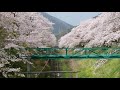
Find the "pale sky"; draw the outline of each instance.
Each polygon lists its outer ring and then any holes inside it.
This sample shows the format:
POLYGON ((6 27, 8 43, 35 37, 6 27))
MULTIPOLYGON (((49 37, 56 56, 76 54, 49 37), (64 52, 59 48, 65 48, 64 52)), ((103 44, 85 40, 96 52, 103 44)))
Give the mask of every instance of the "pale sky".
POLYGON ((101 12, 45 12, 47 13, 62 20, 70 24, 75 26, 80 24, 81 21, 86 20, 99 14, 101 12))

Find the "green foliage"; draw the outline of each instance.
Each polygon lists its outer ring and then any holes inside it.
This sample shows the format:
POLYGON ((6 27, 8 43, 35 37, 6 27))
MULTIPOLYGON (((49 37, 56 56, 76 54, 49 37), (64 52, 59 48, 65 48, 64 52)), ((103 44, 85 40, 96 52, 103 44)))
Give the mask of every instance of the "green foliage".
POLYGON ((113 59, 106 61, 108 62, 104 64, 98 68, 95 67, 95 64, 97 60, 96 60, 90 59, 92 60, 85 60, 77 61, 79 64, 79 72, 80 70, 79 74, 79 78, 120 78, 120 60, 118 59, 113 59))
POLYGON ((120 63, 119 59, 113 59, 109 61, 107 62, 109 63, 107 63, 98 69, 96 71, 96 77, 98 74, 99 77, 108 78, 120 78, 120 63))

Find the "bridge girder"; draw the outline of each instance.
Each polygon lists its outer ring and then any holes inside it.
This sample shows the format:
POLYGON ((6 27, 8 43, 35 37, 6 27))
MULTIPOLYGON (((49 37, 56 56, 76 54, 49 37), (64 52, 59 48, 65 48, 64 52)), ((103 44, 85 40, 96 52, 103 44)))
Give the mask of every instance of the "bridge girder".
POLYGON ((120 48, 27 48, 26 50, 30 51, 33 53, 27 56, 22 56, 27 58, 30 57, 32 59, 56 59, 54 58, 58 59, 62 58, 67 59, 82 59, 97 58, 120 58, 120 48))

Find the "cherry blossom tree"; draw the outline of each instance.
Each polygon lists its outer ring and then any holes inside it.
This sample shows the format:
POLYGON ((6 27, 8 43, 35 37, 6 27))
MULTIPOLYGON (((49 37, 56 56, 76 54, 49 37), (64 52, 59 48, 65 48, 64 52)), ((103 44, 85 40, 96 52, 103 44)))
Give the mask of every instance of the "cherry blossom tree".
MULTIPOLYGON (((80 25, 75 28, 73 28, 71 32, 62 37, 61 38, 59 41, 59 47, 67 47, 71 48, 76 47, 80 48, 81 47, 88 47, 86 48, 93 47, 120 47, 120 12, 104 12, 102 13, 96 17, 90 19, 82 22, 81 21, 80 25)), ((105 59, 101 59, 96 62, 97 66, 95 67, 97 68, 103 65, 104 63, 102 62, 107 62, 107 60, 105 59)), ((115 50, 114 52, 116 52, 115 50)))
POLYGON ((97 16, 96 18, 92 18, 88 20, 81 22, 80 25, 75 28, 73 28, 71 32, 62 37, 61 38, 59 41, 59 47, 105 47, 103 46, 108 47, 115 46, 119 47, 120 45, 120 23, 119 25, 120 21, 120 12, 103 12, 103 13, 97 16))
MULTIPOLYGON (((49 20, 42 16, 42 14, 37 12, 0 12, 0 32, 1 34, 0 39, 3 35, 1 32, 1 31, 6 33, 8 34, 3 36, 5 36, 5 38, 1 39, 0 40, 3 41, 3 42, 0 48, 0 72, 4 77, 8 77, 8 73, 11 72, 18 72, 20 71, 20 67, 16 68, 11 67, 11 62, 17 62, 22 61, 22 62, 31 64, 33 63, 31 63, 25 59, 20 59, 16 57, 17 56, 13 54, 9 55, 8 50, 11 50, 11 48, 14 48, 16 52, 16 54, 20 54, 18 48, 33 47, 52 47, 56 45, 56 38, 52 33, 52 27, 53 23, 49 21, 49 20)), ((19 74, 16 75, 20 76, 24 76, 25 75, 19 74)))

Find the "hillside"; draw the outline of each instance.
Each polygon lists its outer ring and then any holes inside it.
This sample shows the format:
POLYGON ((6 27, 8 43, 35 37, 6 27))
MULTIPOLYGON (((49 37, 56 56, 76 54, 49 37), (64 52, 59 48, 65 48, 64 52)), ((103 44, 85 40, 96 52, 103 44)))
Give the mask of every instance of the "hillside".
POLYGON ((59 38, 67 33, 71 31, 71 30, 74 26, 71 25, 59 19, 44 12, 41 12, 43 16, 47 18, 47 19, 53 23, 54 23, 53 26, 53 32, 57 38, 59 38))

